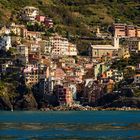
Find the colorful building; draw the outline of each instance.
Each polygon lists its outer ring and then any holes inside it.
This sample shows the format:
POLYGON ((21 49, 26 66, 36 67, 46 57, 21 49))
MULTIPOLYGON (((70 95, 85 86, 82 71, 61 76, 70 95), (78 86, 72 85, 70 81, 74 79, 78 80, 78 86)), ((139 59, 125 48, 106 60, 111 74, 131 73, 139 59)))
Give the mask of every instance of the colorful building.
POLYGON ((114 35, 117 37, 125 37, 126 35, 126 24, 116 23, 113 25, 114 31, 114 35))
POLYGON ((26 32, 26 28, 25 25, 20 25, 13 23, 10 25, 10 29, 11 33, 17 36, 23 37, 24 36, 24 32, 26 32))
POLYGON ((126 27, 126 36, 129 37, 136 37, 136 29, 134 25, 129 25, 127 26, 126 27))
POLYGON ((58 57, 65 56, 76 56, 77 54, 77 52, 76 45, 69 43, 68 39, 61 36, 57 34, 56 34, 52 36, 51 36, 47 42, 44 51, 45 49, 45 53, 51 55, 55 57, 56 55, 56 57, 60 56, 58 57))
POLYGON ((49 77, 49 67, 45 65, 41 64, 37 65, 29 64, 28 65, 27 64, 23 70, 23 75, 25 80, 25 84, 28 86, 31 86, 38 83, 39 81, 45 79, 49 77))
POLYGON ((140 27, 133 25, 129 25, 120 23, 116 23, 113 25, 114 31, 114 36, 123 38, 128 37, 128 38, 135 37, 139 38, 140 36, 140 27))
POLYGON ((44 23, 46 17, 41 15, 37 15, 36 18, 37 21, 41 23, 44 23))
POLYGON ((61 85, 56 85, 55 90, 55 92, 58 98, 58 101, 60 105, 64 105, 71 106, 73 102, 72 92, 71 91, 69 87, 65 87, 61 85))

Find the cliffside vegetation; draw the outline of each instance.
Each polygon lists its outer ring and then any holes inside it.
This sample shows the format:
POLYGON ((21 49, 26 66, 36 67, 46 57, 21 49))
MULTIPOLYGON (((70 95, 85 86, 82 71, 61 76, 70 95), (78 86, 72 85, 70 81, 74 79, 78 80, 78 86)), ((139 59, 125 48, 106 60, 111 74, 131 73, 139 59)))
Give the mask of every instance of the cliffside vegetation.
POLYGON ((133 23, 137 25, 140 25, 140 4, 139 0, 71 0, 19 0, 0 0, 0 18, 1 23, 8 22, 9 20, 13 20, 17 21, 16 14, 21 8, 25 6, 30 5, 37 7, 41 10, 42 14, 47 15, 53 19, 55 24, 55 30, 59 32, 64 35, 65 35, 69 32, 70 35, 75 36, 88 36, 92 36, 96 26, 102 26, 102 30, 106 30, 109 24, 113 23, 114 22, 123 22, 131 24, 133 23))

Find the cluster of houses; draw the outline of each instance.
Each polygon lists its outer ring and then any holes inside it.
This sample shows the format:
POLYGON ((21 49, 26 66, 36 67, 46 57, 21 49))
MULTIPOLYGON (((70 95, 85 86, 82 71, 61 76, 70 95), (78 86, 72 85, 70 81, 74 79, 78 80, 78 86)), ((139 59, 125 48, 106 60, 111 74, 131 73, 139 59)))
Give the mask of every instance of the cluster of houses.
POLYGON ((21 20, 28 22, 38 22, 44 24, 46 27, 51 28, 53 27, 53 23, 52 19, 47 16, 41 15, 40 16, 40 12, 38 8, 29 6, 24 7, 21 11, 20 16, 21 20))
MULTIPOLYGON (((56 33, 49 37, 43 37, 44 32, 28 31, 25 25, 21 25, 13 23, 11 23, 9 27, 3 27, 0 31, 1 36, 0 41, 0 50, 8 51, 12 48, 14 50, 13 55, 15 55, 14 60, 8 60, 6 63, 2 64, 0 69, 1 73, 5 73, 7 69, 15 65, 19 64, 19 69, 15 69, 21 74, 19 75, 23 78, 25 86, 32 88, 38 85, 37 89, 40 95, 41 93, 46 101, 50 98, 46 98, 55 94, 60 105, 70 105, 74 104, 77 98, 77 94, 83 91, 83 102, 93 102, 98 99, 104 95, 104 93, 112 93, 116 82, 117 83, 124 79, 124 73, 116 69, 111 69, 111 65, 113 60, 124 58, 129 58, 131 50, 132 51, 139 54, 140 48, 140 27, 131 26, 124 24, 114 24, 114 35, 113 39, 112 44, 104 45, 93 45, 93 44, 89 46, 89 56, 86 57, 80 56, 79 57, 76 45, 72 43, 66 38, 56 33), (126 44, 120 44, 120 40, 125 37, 126 44), (78 85, 82 85, 80 89, 78 85)), ((20 18, 26 22, 36 22, 42 23, 49 28, 53 27, 53 23, 52 20, 45 16, 39 15, 39 9, 34 7, 28 7, 23 8, 21 14, 20 18)), ((137 84, 140 84, 140 74, 137 74, 134 78, 134 82, 137 84)), ((140 70, 140 65, 136 68, 140 70)))
POLYGON ((132 25, 122 24, 117 23, 113 25, 114 31, 114 32, 116 35, 116 36, 128 38, 134 37, 135 39, 135 37, 138 38, 140 37, 140 27, 132 25))

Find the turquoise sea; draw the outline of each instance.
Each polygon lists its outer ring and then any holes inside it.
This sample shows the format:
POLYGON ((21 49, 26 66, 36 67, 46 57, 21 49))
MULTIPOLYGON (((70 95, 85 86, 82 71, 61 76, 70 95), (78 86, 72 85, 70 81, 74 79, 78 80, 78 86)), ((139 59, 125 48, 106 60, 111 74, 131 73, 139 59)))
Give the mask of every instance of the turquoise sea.
POLYGON ((70 111, 64 112, 58 111, 50 112, 52 111, 46 112, 42 112, 36 111, 38 112, 25 111, 13 112, 1 111, 0 114, 0 140, 61 140, 65 139, 70 140, 132 140, 130 139, 135 140, 135 139, 140 140, 140 112, 138 111, 70 111))

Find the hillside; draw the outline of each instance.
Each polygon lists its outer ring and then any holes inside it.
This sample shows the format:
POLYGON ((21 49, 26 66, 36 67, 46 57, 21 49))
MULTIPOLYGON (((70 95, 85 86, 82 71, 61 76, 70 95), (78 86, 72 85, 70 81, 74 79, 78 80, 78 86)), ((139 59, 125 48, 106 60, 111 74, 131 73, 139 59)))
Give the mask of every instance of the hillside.
POLYGON ((15 16, 20 9, 25 6, 30 5, 40 8, 40 9, 42 13, 43 14, 47 15, 53 19, 55 24, 55 30, 59 32, 64 35, 66 35, 68 31, 71 35, 80 35, 84 36, 88 35, 92 36, 96 26, 103 26, 102 30, 106 30, 106 27, 113 22, 116 21, 120 22, 133 23, 137 25, 140 25, 140 4, 139 0, 71 0, 19 0, 0 0, 0 22, 1 24, 10 22, 8 21, 11 20, 17 20, 15 16))

